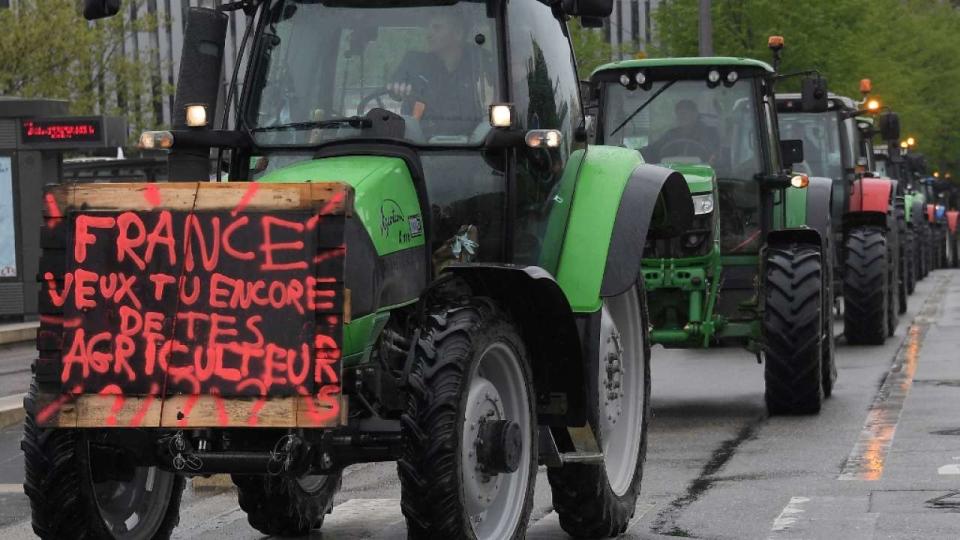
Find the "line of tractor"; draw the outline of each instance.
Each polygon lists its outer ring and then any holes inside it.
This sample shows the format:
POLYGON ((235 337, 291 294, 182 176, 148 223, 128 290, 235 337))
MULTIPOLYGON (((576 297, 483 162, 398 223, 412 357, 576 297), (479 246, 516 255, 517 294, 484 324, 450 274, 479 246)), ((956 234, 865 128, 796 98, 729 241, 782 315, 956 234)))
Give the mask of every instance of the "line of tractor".
MULTIPOLYGON (((561 528, 579 539, 617 536, 627 529, 641 489, 650 417, 650 348, 746 347, 763 367, 769 414, 817 414, 835 388, 837 323, 848 343, 880 344, 892 334, 916 282, 937 266, 957 266, 957 191, 929 178, 920 156, 899 150, 899 117, 873 101, 833 95, 819 73, 781 74, 782 37, 769 39, 774 61, 721 57, 632 60, 607 64, 580 82, 566 24, 573 17, 594 28, 612 13, 613 0, 241 0, 188 12, 173 129, 144 132, 139 144, 167 157, 170 183, 63 184, 48 187, 41 239, 41 322, 22 442, 33 529, 42 538, 166 539, 174 533, 186 477, 230 473, 251 526, 267 535, 298 536, 323 527, 347 465, 395 461, 409 538, 523 539, 531 513, 537 467, 544 464, 561 528), (228 12, 244 12, 248 24, 225 97, 220 84, 228 12), (258 302, 229 301, 222 283, 270 284, 258 302), (129 275, 129 294, 95 295, 96 276, 129 275), (792 80, 802 92, 780 92, 792 80)), ((84 0, 88 20, 116 15, 120 0, 84 0)))

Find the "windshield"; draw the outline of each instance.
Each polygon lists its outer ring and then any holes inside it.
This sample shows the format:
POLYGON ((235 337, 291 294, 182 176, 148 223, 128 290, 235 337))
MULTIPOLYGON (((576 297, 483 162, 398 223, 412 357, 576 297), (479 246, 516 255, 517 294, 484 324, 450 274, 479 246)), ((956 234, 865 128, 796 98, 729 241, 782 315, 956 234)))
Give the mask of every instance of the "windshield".
POLYGON ((638 149, 648 163, 698 163, 712 165, 720 178, 751 180, 761 169, 761 156, 752 86, 748 80, 743 80, 731 87, 721 86, 709 89, 702 80, 656 81, 646 90, 641 87, 631 90, 619 84, 608 84, 604 109, 604 143, 638 149), (617 131, 617 127, 648 100, 646 106, 617 131))
POLYGON ((804 161, 793 165, 793 170, 814 176, 838 179, 843 178, 843 165, 842 161, 839 120, 836 112, 825 112, 821 113, 779 113, 780 136, 784 140, 803 140, 804 161))
POLYGON ((381 7, 335 7, 333 2, 281 0, 272 3, 256 56, 245 121, 258 145, 312 145, 334 140, 368 136, 400 138, 423 145, 478 145, 489 130, 488 108, 495 100, 499 86, 496 20, 488 17, 485 2, 461 2, 439 6, 383 7, 387 2, 378 3, 381 7), (376 109, 388 110, 404 119, 386 134, 371 130, 372 123, 358 119, 376 109))

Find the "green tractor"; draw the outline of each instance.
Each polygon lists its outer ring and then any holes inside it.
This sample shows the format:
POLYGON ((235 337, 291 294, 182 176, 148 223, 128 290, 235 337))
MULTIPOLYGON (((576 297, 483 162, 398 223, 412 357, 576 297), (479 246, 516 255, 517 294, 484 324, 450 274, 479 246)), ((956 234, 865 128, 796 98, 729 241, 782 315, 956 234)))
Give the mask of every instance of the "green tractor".
MULTIPOLYGON (((770 414, 811 414, 819 412, 823 399, 830 395, 835 378, 831 277, 833 260, 829 180, 794 174, 790 166, 803 160, 802 143, 779 139, 774 97, 775 69, 761 61, 739 58, 710 57, 628 60, 601 66, 590 78, 598 112, 596 136, 598 143, 637 149, 647 162, 657 163, 683 173, 692 194, 695 214, 693 224, 675 239, 647 239, 642 264, 651 321, 650 342, 669 348, 706 348, 725 343, 742 344, 765 364, 766 402, 770 414)), ((781 44, 774 39, 771 46, 778 56, 781 44)))
MULTIPOLYGON (((877 133, 871 114, 880 110, 879 102, 872 100, 869 109, 866 98, 862 103, 847 97, 829 94, 826 108, 804 111, 802 94, 783 93, 776 96, 782 137, 804 140, 804 161, 795 165, 795 169, 814 176, 830 178, 833 184, 832 205, 833 238, 836 249, 836 271, 833 277, 835 295, 843 300, 844 337, 850 344, 882 344, 896 329, 898 316, 906 311, 910 277, 902 266, 913 258, 907 225, 902 183, 877 175, 872 138, 877 133)), ((883 140, 899 140, 899 121, 894 112, 885 112, 880 118, 883 140)), ((865 78, 860 84, 867 93, 871 85, 865 78)))
MULTIPOLYGON (((347 465, 396 460, 404 515, 411 538, 522 539, 532 508, 538 464, 545 464, 561 527, 576 537, 598 537, 622 534, 634 512, 642 476, 650 408, 649 322, 641 263, 645 241, 664 242, 692 227, 693 203, 681 173, 645 163, 634 150, 589 144, 566 20, 575 16, 594 24, 611 13, 612 0, 370 0, 245 0, 189 10, 173 130, 144 133, 141 147, 169 152, 170 184, 54 185, 46 194, 40 298, 43 312, 22 444, 34 531, 42 538, 168 538, 176 524, 185 477, 230 473, 251 526, 267 535, 303 535, 322 526, 347 465), (248 15, 244 76, 235 70, 220 118, 217 105, 228 10, 248 15), (230 182, 208 182, 211 155, 229 176, 230 182)), ((780 291, 768 293, 768 304, 794 296, 818 310, 821 264, 817 233, 798 229, 777 232, 765 258, 780 291)), ((806 310, 809 320, 769 321, 767 331, 783 332, 777 351, 822 338, 820 312, 806 310)), ((85 15, 94 19, 118 12, 117 0, 86 0, 85 15)), ((775 147, 763 150, 770 159, 763 185, 783 184, 775 147)), ((742 88, 761 88, 756 80, 745 71, 742 88)), ((760 338, 757 323, 740 333, 760 338)), ((758 253, 734 255, 757 264, 758 253)))

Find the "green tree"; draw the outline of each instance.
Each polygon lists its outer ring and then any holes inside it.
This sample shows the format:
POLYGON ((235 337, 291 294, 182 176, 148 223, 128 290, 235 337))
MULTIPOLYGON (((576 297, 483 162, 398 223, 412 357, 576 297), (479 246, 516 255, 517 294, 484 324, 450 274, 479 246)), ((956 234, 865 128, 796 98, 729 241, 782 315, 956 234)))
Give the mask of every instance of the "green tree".
MULTIPOLYGON (((939 168, 958 170, 960 158, 960 138, 955 127, 960 119, 960 102, 952 97, 960 82, 960 55, 956 55, 955 34, 960 25, 960 12, 949 3, 924 0, 836 0, 829 2, 784 2, 780 0, 725 0, 713 3, 714 45, 717 54, 770 59, 766 43, 768 35, 784 35, 786 43, 782 68, 783 73, 816 69, 827 78, 831 91, 857 98, 860 78, 872 78, 875 96, 900 114, 904 132, 917 138, 920 150, 939 168)), ((697 18, 698 0, 670 0, 663 3, 655 15, 659 45, 653 53, 658 56, 688 56, 697 54, 697 18)), ((782 85, 783 90, 797 89, 795 80, 782 85)))
POLYGON ((577 61, 578 73, 581 79, 587 79, 594 69, 604 64, 620 58, 629 48, 625 46, 619 48, 615 47, 607 41, 602 30, 593 28, 584 28, 580 23, 579 19, 574 18, 569 21, 569 30, 577 61))
POLYGON ((134 134, 147 127, 155 127, 163 121, 156 114, 163 99, 170 94, 170 89, 150 76, 159 70, 157 57, 141 38, 137 52, 129 50, 132 36, 140 32, 154 31, 159 23, 157 16, 145 13, 145 0, 132 0, 124 3, 125 17, 119 16, 94 22, 85 21, 79 13, 79 2, 59 0, 20 0, 10 9, 0 9, 0 95, 26 97, 58 98, 68 100, 71 114, 89 114, 98 113, 125 116, 134 134))

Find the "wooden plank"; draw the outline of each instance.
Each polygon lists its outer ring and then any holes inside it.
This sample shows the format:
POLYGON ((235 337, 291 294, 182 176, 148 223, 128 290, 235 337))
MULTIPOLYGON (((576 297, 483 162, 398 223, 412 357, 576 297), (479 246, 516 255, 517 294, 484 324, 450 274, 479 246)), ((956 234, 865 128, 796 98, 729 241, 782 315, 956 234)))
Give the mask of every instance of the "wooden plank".
POLYGON ((74 396, 66 395, 43 393, 36 395, 35 402, 36 406, 35 419, 38 425, 42 427, 76 428, 77 424, 77 410, 74 396))
POLYGON ((240 183, 123 183, 97 184, 67 184, 49 187, 48 192, 53 199, 44 206, 44 217, 60 217, 70 210, 84 209, 146 211, 158 208, 183 211, 196 210, 267 211, 274 210, 319 209, 325 215, 343 214, 352 204, 352 189, 348 184, 339 183, 266 184, 246 182, 240 183))
POLYGON ((79 396, 76 401, 77 419, 77 427, 81 428, 142 427, 159 427, 162 402, 155 396, 133 396, 88 394, 79 396))
POLYGON ((338 425, 347 425, 348 416, 348 400, 340 394, 324 399, 313 396, 300 396, 297 400, 297 426, 307 428, 334 427, 338 425), (330 400, 336 398, 337 407, 330 407, 330 400))
POLYGON ((226 398, 207 394, 205 395, 179 395, 170 397, 164 400, 160 423, 162 427, 296 427, 298 397, 234 398, 226 398))

